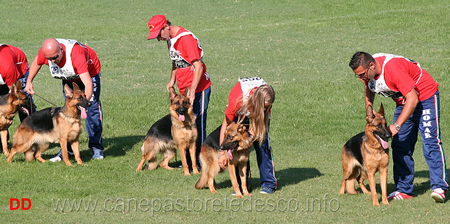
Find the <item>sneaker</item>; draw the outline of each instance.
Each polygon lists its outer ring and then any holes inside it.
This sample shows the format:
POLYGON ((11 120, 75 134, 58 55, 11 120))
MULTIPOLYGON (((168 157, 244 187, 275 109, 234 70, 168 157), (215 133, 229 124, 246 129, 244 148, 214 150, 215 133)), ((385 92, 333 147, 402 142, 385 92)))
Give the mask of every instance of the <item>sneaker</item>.
POLYGON ((271 188, 263 187, 260 192, 260 194, 272 194, 276 191, 275 190, 271 188))
POLYGON ((233 191, 231 195, 233 196, 236 196, 236 193, 234 192, 233 191))
POLYGON ((99 149, 92 149, 94 153, 92 157, 92 159, 101 160, 104 158, 103 153, 103 151, 99 149))
POLYGON ((413 198, 413 196, 406 194, 403 193, 398 191, 396 191, 392 192, 388 197, 388 200, 404 200, 413 198))
POLYGON ((445 194, 446 192, 440 188, 437 188, 436 190, 435 188, 431 194, 431 196, 436 202, 440 203, 443 203, 445 200, 445 194))
MULTIPOLYGON (((62 160, 62 151, 60 150, 58 154, 54 157, 50 159, 49 160, 49 161, 54 162, 58 162, 62 160)), ((73 153, 73 152, 68 151, 68 155, 71 156, 75 155, 73 153)))

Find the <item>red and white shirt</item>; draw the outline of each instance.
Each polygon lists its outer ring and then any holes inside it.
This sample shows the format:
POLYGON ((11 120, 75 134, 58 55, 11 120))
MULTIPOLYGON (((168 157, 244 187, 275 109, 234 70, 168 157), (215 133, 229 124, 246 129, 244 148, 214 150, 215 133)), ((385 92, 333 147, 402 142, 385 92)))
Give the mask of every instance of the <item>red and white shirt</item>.
POLYGON ((194 74, 194 68, 192 65, 194 61, 199 60, 201 61, 203 69, 203 73, 200 80, 195 93, 200 92, 205 90, 211 86, 210 78, 206 70, 206 65, 202 62, 203 52, 199 41, 195 35, 190 32, 182 27, 181 26, 175 37, 169 39, 167 42, 169 50, 169 55, 171 59, 175 64, 176 68, 177 66, 176 77, 177 85, 181 94, 184 93, 185 89, 191 86, 193 80, 194 74))
POLYGON ((28 70, 28 62, 26 56, 23 51, 16 47, 9 45, 4 44, 0 44, 0 85, 5 85, 10 86, 23 76, 28 70))
MULTIPOLYGON (((236 113, 239 108, 242 104, 242 103, 247 101, 252 94, 259 86, 267 84, 262 78, 258 77, 251 77, 247 78, 240 78, 238 83, 233 87, 228 97, 228 103, 227 107, 225 111, 225 115, 232 121, 233 121, 237 114, 236 113)), ((249 116, 250 111, 247 111, 247 115, 246 113, 245 116, 249 116)))
POLYGON ((382 72, 377 78, 365 83, 371 91, 382 95, 386 97, 391 97, 395 101, 397 105, 401 105, 405 103, 404 96, 413 89, 417 92, 420 101, 426 100, 436 93, 439 84, 435 81, 428 72, 421 68, 419 63, 401 56, 389 54, 379 53, 372 56, 380 63, 382 72))
POLYGON ((41 66, 44 64, 49 65, 50 72, 54 78, 62 79, 72 81, 79 81, 79 75, 88 71, 91 77, 95 76, 100 73, 101 67, 100 62, 95 52, 90 48, 86 45, 84 45, 79 42, 75 40, 61 39, 56 39, 60 44, 64 54, 64 56, 61 61, 57 64, 54 63, 45 58, 42 48, 39 51, 37 59, 37 64, 41 66))

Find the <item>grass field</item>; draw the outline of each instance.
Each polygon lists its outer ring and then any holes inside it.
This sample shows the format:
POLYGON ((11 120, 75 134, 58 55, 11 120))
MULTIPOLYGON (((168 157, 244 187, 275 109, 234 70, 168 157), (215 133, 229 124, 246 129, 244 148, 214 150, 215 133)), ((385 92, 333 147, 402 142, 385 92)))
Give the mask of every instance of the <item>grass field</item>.
MULTIPOLYGON (((67 167, 62 163, 25 163, 23 155, 16 155, 12 164, 7 164, 5 156, 0 156, 0 223, 239 223, 447 223, 450 218, 449 203, 437 204, 431 199, 427 166, 423 158, 421 142, 417 143, 415 157, 416 165, 415 198, 407 201, 392 201, 390 206, 373 207, 369 195, 338 195, 342 174, 340 152, 347 139, 363 130, 365 123, 363 84, 354 77, 348 63, 353 53, 360 50, 372 53, 382 52, 398 54, 416 60, 440 83, 442 140, 449 155, 450 123, 449 33, 450 21, 450 5, 447 1, 431 0, 427 1, 407 0, 396 1, 366 0, 319 1, 313 0, 268 0, 252 1, 244 0, 202 1, 180 0, 155 1, 135 0, 71 1, 39 0, 10 1, 0 0, 0 42, 17 46, 26 53, 30 63, 36 55, 44 39, 52 37, 76 39, 96 50, 102 64, 102 101, 103 105, 105 160, 92 162, 85 131, 80 140, 82 158, 88 166, 67 167), (182 170, 170 171, 159 169, 149 172, 135 172, 141 156, 140 148, 149 127, 158 119, 168 113, 169 100, 165 87, 169 79, 171 65, 165 43, 146 39, 148 34, 147 21, 154 14, 165 14, 172 24, 184 26, 199 38, 205 52, 204 59, 213 83, 211 100, 208 112, 208 134, 222 122, 228 94, 239 77, 261 76, 276 89, 276 100, 272 111, 271 136, 278 187, 274 195, 261 195, 255 154, 251 153, 251 160, 253 197, 237 200, 230 196, 232 189, 227 172, 218 176, 219 193, 212 196, 207 189, 197 191, 194 186, 199 176, 184 177, 182 170), (10 211, 10 198, 29 198, 33 205, 28 211, 10 211)), ((45 65, 34 80, 36 93, 59 105, 63 104, 61 84, 49 75, 48 69, 45 65)), ((388 121, 392 121, 394 106, 392 100, 377 96, 375 100, 376 107, 383 101, 388 121)), ((59 145, 53 145, 43 156, 47 160, 59 151, 59 145)), ((395 190, 391 161, 388 182, 388 192, 395 190)), ((51 106, 40 98, 34 98, 39 110, 51 106)), ((10 131, 11 137, 20 120, 16 119, 10 131)))

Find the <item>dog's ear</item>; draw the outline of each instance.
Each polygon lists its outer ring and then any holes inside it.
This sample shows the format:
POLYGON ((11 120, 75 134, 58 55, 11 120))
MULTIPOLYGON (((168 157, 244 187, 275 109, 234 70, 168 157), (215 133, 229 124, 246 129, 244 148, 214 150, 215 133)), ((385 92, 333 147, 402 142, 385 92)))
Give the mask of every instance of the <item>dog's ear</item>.
POLYGON ((366 121, 368 122, 372 122, 373 118, 374 118, 374 114, 372 106, 369 105, 366 109, 366 121))
POLYGON ((380 108, 378 112, 378 114, 382 114, 380 115, 384 116, 384 108, 383 103, 381 103, 380 108))
MULTIPOLYGON (((15 84, 15 85, 16 88, 14 92, 19 92, 22 88, 22 84, 20 80, 17 80, 15 84)), ((14 84, 13 85, 14 87, 14 84)))
POLYGON ((174 87, 171 87, 169 90, 169 96, 170 100, 173 100, 177 95, 177 94, 174 87))
POLYGON ((191 93, 190 92, 190 87, 187 87, 185 90, 185 92, 183 94, 185 97, 190 98, 191 93))
MULTIPOLYGON (((65 84, 64 86, 64 90, 66 97, 72 98, 73 96, 73 90, 67 85, 69 84, 65 84)), ((75 85, 77 84, 73 83, 75 87, 75 85)))
POLYGON ((74 82, 73 83, 73 91, 81 91, 78 85, 74 82))
POLYGON ((228 127, 230 125, 232 121, 226 116, 225 117, 227 124, 228 127))
POLYGON ((13 83, 11 87, 11 95, 13 96, 17 96, 17 93, 18 89, 16 85, 16 84, 13 83))

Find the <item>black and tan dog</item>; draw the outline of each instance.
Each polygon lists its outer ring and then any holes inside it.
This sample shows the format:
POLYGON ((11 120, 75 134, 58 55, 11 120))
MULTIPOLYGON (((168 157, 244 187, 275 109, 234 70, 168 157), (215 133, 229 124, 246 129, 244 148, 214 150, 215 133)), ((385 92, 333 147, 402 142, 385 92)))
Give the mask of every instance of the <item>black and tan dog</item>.
POLYGON ((379 171, 381 191, 382 191, 382 201, 384 205, 389 205, 387 197, 387 181, 389 158, 389 148, 388 139, 391 138, 391 133, 386 124, 386 120, 384 116, 384 108, 382 103, 378 112, 379 113, 375 113, 370 105, 366 111, 366 124, 365 131, 351 138, 343 147, 341 156, 343 171, 343 178, 339 194, 344 194, 346 190, 348 194, 357 194, 355 187, 355 181, 357 181, 363 193, 368 194, 370 193, 363 183, 365 179, 369 179, 369 184, 372 197, 373 206, 379 206, 379 203, 376 190, 376 184, 375 173, 379 171))
POLYGON ((201 149, 200 158, 202 166, 202 172, 199 181, 196 183, 195 188, 200 189, 204 188, 207 183, 211 193, 217 193, 215 186, 215 178, 219 172, 224 171, 219 167, 218 160, 219 150, 227 150, 228 162, 228 168, 233 188, 237 198, 242 198, 244 193, 245 197, 251 195, 248 191, 246 182, 247 178, 246 176, 247 164, 249 157, 250 149, 253 145, 254 139, 248 132, 245 126, 240 122, 236 123, 232 121, 227 127, 222 144, 219 147, 221 125, 207 137, 201 149), (240 190, 236 175, 236 168, 239 169, 239 173, 242 187, 242 193, 240 190))
POLYGON ((82 129, 81 122, 81 111, 87 109, 91 104, 84 94, 80 89, 76 83, 73 83, 73 90, 66 84, 64 88, 66 99, 64 107, 53 107, 44 109, 31 114, 19 125, 13 138, 13 146, 7 162, 11 163, 13 157, 17 152, 25 154, 26 161, 31 161, 35 158, 41 162, 47 162, 41 156, 42 152, 46 151, 49 147, 49 143, 55 143, 59 142, 62 150, 63 161, 69 166, 73 166, 68 158, 67 143, 70 143, 76 160, 79 165, 84 165, 80 157, 79 146, 78 139, 82 129))
POLYGON ((157 152, 162 153, 164 158, 160 164, 160 167, 171 170, 174 169, 168 164, 171 159, 175 157, 177 148, 179 149, 183 167, 184 175, 190 176, 186 155, 187 151, 189 151, 192 165, 193 174, 199 174, 196 161, 196 140, 198 135, 195 121, 196 117, 189 99, 189 88, 187 88, 184 94, 180 95, 176 93, 174 88, 170 88, 169 93, 171 102, 170 109, 170 113, 153 124, 146 135, 145 140, 141 148, 142 152, 142 157, 136 171, 142 170, 145 161, 150 161, 146 169, 153 170, 157 168, 157 152))
POLYGON ((20 79, 14 84, 12 85, 10 93, 0 96, 0 133, 3 153, 7 156, 9 156, 8 143, 7 145, 8 137, 8 128, 13 124, 13 119, 19 110, 19 109, 23 112, 27 114, 32 110, 32 105, 31 101, 27 96, 21 89, 22 85, 20 79))

